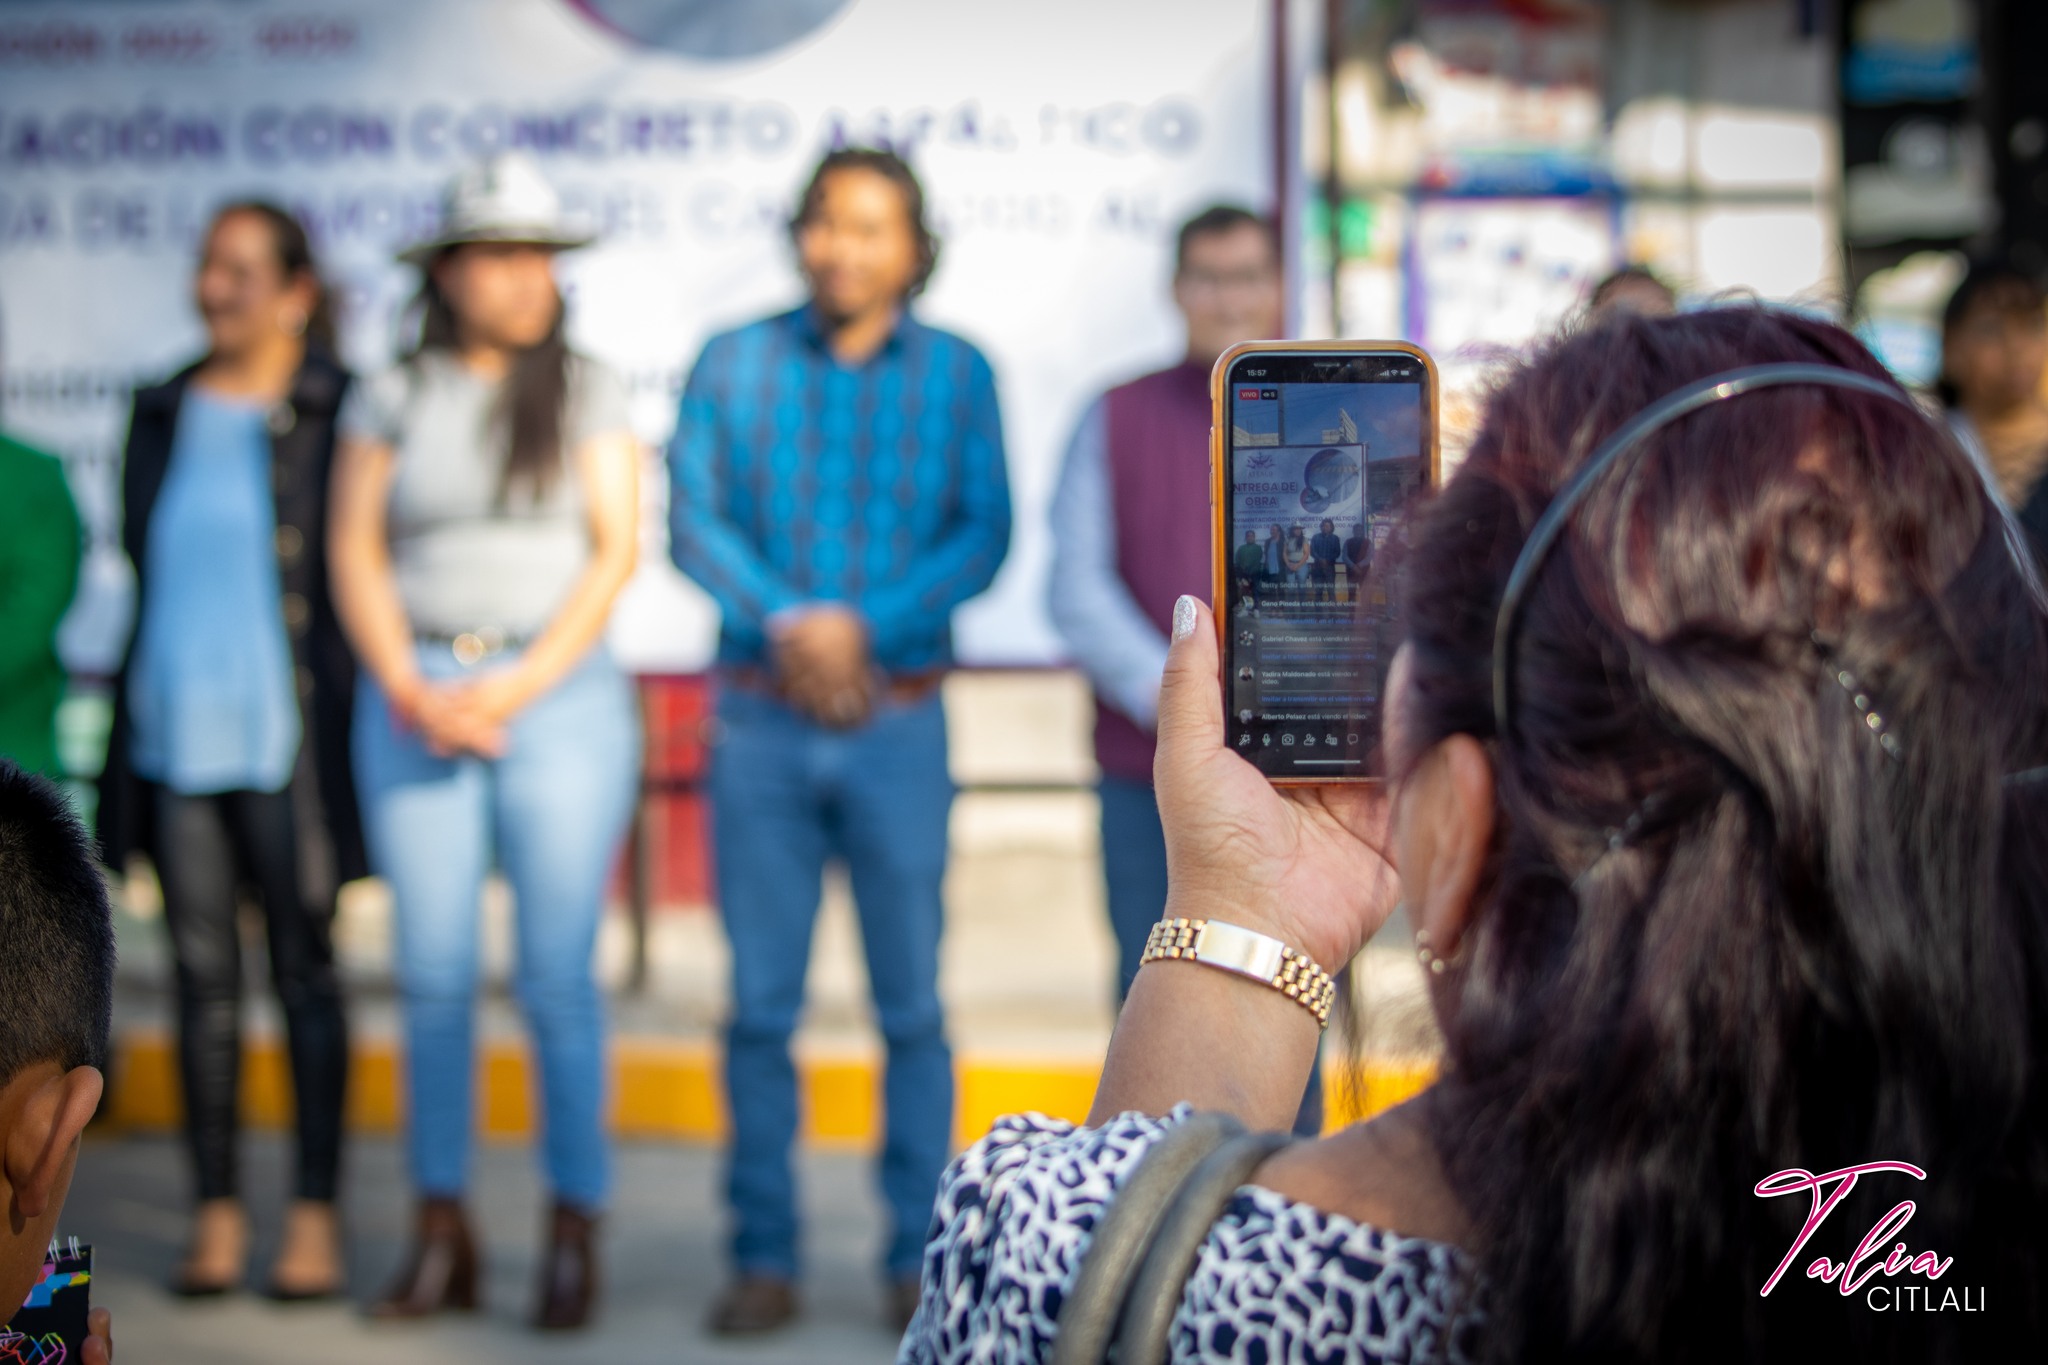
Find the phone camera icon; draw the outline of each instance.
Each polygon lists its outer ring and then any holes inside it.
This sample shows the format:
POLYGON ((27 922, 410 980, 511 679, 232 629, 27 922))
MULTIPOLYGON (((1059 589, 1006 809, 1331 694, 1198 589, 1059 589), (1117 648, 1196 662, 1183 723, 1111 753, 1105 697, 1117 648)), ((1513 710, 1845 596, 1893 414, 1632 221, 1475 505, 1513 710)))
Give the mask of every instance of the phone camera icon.
POLYGON ((1286 747, 1292 747, 1296 742, 1296 738, 1291 732, 1282 736, 1282 744, 1286 747))

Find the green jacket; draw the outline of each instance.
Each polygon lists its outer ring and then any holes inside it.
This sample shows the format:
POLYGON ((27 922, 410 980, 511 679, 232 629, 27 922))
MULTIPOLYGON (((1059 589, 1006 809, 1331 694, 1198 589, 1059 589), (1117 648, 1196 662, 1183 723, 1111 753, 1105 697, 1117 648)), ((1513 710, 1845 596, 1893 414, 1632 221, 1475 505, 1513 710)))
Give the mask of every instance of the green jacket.
POLYGON ((60 775, 54 719, 65 689, 66 675, 55 649, 56 630, 77 586, 81 553, 81 524, 59 460, 0 435, 0 754, 28 770, 60 775))

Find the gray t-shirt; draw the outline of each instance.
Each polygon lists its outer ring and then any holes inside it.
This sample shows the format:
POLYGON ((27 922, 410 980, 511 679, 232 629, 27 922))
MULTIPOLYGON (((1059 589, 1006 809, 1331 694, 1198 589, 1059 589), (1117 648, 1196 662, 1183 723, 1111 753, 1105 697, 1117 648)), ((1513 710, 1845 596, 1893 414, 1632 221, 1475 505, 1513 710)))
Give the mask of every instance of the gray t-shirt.
POLYGON ((567 455, 589 437, 628 429, 625 387, 614 371, 583 356, 570 356, 563 428, 565 458, 560 473, 538 499, 522 481, 503 499, 499 493, 510 432, 497 410, 502 381, 482 380, 445 351, 430 351, 352 387, 340 418, 341 435, 390 444, 397 462, 387 514, 392 561, 403 603, 415 633, 444 636, 495 628, 513 639, 529 638, 546 625, 588 563, 592 545, 581 486, 567 455))

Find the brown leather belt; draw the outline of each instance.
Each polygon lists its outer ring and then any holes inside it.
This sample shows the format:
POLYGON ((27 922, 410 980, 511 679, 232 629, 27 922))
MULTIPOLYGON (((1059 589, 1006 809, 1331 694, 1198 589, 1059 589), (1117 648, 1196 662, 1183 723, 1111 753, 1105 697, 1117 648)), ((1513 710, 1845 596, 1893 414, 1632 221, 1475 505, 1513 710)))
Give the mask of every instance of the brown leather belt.
MULTIPOLYGON (((940 689, 946 673, 944 669, 934 668, 910 672, 884 675, 876 693, 876 701, 897 706, 908 706, 924 700, 940 689)), ((787 701, 787 695, 780 678, 771 670, 748 664, 722 669, 720 677, 739 690, 781 701, 787 701)))

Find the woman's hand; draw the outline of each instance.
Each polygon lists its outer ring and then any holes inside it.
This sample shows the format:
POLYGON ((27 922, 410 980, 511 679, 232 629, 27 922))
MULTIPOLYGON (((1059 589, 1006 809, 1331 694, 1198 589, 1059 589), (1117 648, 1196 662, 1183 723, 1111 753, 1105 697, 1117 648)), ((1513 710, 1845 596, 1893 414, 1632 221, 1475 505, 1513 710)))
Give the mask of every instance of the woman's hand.
POLYGON ((489 758, 501 758, 508 748, 507 726, 512 716, 532 698, 511 669, 472 679, 423 684, 412 707, 413 722, 430 751, 443 758, 466 752, 489 758))
POLYGON ((1271 935, 1302 951, 1332 973, 1344 966, 1385 921, 1400 898, 1400 881, 1388 858, 1390 797, 1381 783, 1276 789, 1256 768, 1225 747, 1217 641, 1211 612, 1185 596, 1176 606, 1174 632, 1160 698, 1155 788, 1167 842, 1169 881, 1168 916, 1217 919, 1271 935))
MULTIPOLYGON (((1277 937, 1335 973, 1386 919, 1399 895, 1399 882, 1385 856, 1389 801, 1382 786, 1277 789, 1251 765, 1225 748, 1217 647, 1210 612, 1185 596, 1176 605, 1173 636, 1160 700, 1155 789, 1167 842, 1169 888, 1166 915, 1219 920, 1277 937)), ((1316 1053, 1319 1022, 1301 1003, 1262 983, 1188 962, 1160 961, 1141 969, 1120 1012, 1088 1121, 1092 1125, 1126 1109, 1161 1115, 1180 1102, 1231 1113, 1253 1129, 1284 1129, 1297 1113, 1316 1053)))

